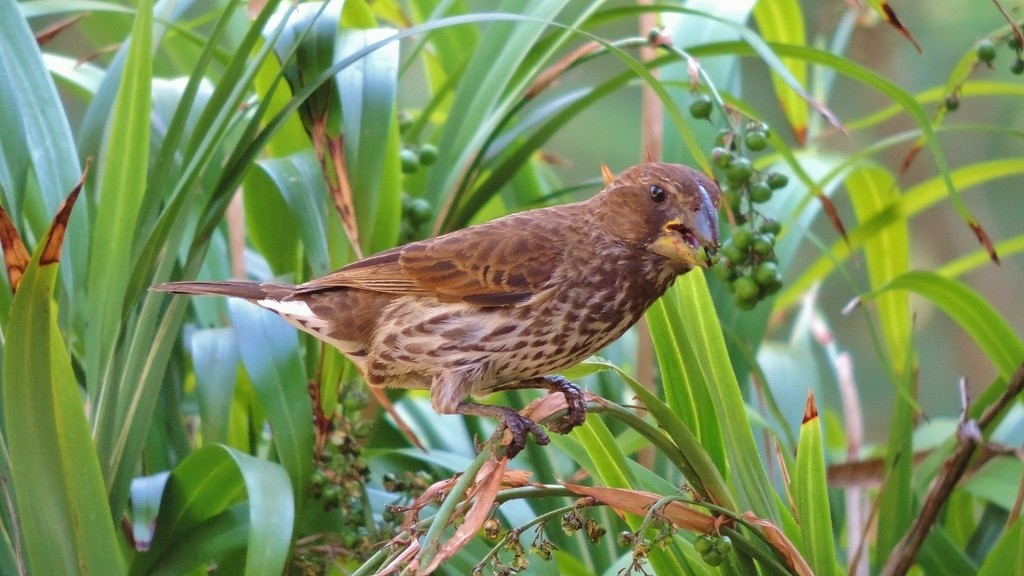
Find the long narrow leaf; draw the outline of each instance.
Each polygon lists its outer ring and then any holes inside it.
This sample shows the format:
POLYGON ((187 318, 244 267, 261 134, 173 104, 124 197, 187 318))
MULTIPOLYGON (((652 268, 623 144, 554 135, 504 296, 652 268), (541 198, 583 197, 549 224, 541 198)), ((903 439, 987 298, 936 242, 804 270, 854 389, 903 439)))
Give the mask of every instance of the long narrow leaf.
POLYGON ((86 340, 86 381, 92 397, 96 397, 103 374, 109 367, 124 315, 124 300, 132 265, 131 261, 136 233, 135 226, 147 180, 151 106, 153 13, 151 0, 142 0, 138 6, 123 77, 114 104, 114 110, 106 141, 104 159, 100 172, 102 177, 95 234, 90 261, 88 283, 90 318, 86 340))
POLYGON ((267 414, 278 456, 292 481, 296 502, 300 502, 312 471, 314 435, 313 431, 312 408, 307 390, 307 380, 299 353, 299 342, 296 330, 279 317, 246 301, 231 299, 229 303, 230 316, 235 330, 241 358, 257 395, 267 414))
POLYGON ((13 302, 8 326, 3 372, 3 405, 13 485, 18 504, 19 520, 30 571, 34 574, 123 574, 125 570, 122 555, 117 543, 95 447, 91 442, 81 397, 66 346, 57 325, 57 315, 53 300, 60 250, 76 190, 37 249, 23 277, 13 302))
POLYGON ((801 428, 791 492, 794 496, 805 550, 804 554, 816 575, 838 574, 828 493, 825 471, 824 452, 821 422, 812 392, 808 398, 801 428))

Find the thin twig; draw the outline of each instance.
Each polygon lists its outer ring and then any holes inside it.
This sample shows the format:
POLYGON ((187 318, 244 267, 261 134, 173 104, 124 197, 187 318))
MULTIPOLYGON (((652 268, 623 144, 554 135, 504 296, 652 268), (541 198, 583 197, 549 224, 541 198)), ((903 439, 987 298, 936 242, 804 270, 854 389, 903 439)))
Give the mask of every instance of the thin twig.
POLYGON ((943 464, 924 501, 921 512, 903 538, 894 549, 881 573, 882 576, 904 576, 914 564, 917 555, 931 527, 935 522, 941 509, 964 473, 973 454, 981 439, 979 432, 987 429, 997 417, 1024 389, 1024 363, 1013 374, 1004 393, 992 404, 988 406, 976 422, 966 419, 967 409, 964 409, 964 416, 958 428, 957 433, 960 443, 943 464))

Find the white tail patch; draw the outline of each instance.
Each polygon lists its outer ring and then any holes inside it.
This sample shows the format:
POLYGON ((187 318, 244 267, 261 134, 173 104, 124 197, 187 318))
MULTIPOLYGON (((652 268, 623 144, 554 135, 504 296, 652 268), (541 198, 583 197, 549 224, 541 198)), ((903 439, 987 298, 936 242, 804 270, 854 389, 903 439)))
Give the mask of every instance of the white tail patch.
POLYGON ((283 316, 288 319, 296 321, 308 328, 316 329, 324 327, 326 323, 314 314, 306 303, 300 300, 290 300, 284 301, 269 299, 262 299, 255 302, 260 306, 275 312, 283 316))
POLYGON ((260 306, 278 314, 294 327, 312 335, 319 340, 329 344, 348 356, 364 374, 365 373, 366 351, 358 342, 354 342, 339 340, 328 335, 330 323, 326 320, 317 316, 310 308, 307 303, 300 300, 284 300, 262 299, 255 302, 260 306), (354 357, 350 354, 358 354, 354 357))

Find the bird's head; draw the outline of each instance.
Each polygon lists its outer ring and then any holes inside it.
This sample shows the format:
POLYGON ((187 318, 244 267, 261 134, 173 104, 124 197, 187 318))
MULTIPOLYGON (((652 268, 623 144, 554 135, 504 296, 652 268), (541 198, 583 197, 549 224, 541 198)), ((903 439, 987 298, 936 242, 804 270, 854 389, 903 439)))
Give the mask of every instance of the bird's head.
POLYGON ((687 269, 697 267, 708 268, 711 264, 710 258, 719 248, 718 217, 717 213, 721 192, 717 184, 701 172, 679 164, 657 163, 646 163, 629 168, 611 182, 603 192, 593 199, 600 205, 599 226, 629 246, 662 256, 687 269))

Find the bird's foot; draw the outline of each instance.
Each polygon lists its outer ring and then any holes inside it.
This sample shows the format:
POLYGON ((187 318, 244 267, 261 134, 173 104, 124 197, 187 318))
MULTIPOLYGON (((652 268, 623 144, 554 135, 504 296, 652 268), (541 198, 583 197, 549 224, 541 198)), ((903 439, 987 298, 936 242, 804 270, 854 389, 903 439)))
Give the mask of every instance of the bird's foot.
POLYGON ((549 445, 550 439, 546 433, 533 421, 510 409, 504 415, 496 432, 496 437, 501 438, 506 430, 511 433, 511 439, 505 448, 505 454, 510 460, 525 448, 528 434, 532 433, 536 439, 537 445, 549 445))
POLYGON ((584 422, 587 414, 586 400, 582 391, 576 384, 560 376, 549 376, 544 379, 549 384, 549 390, 561 392, 565 397, 567 404, 567 409, 565 414, 547 424, 549 430, 561 434, 566 434, 584 422))

